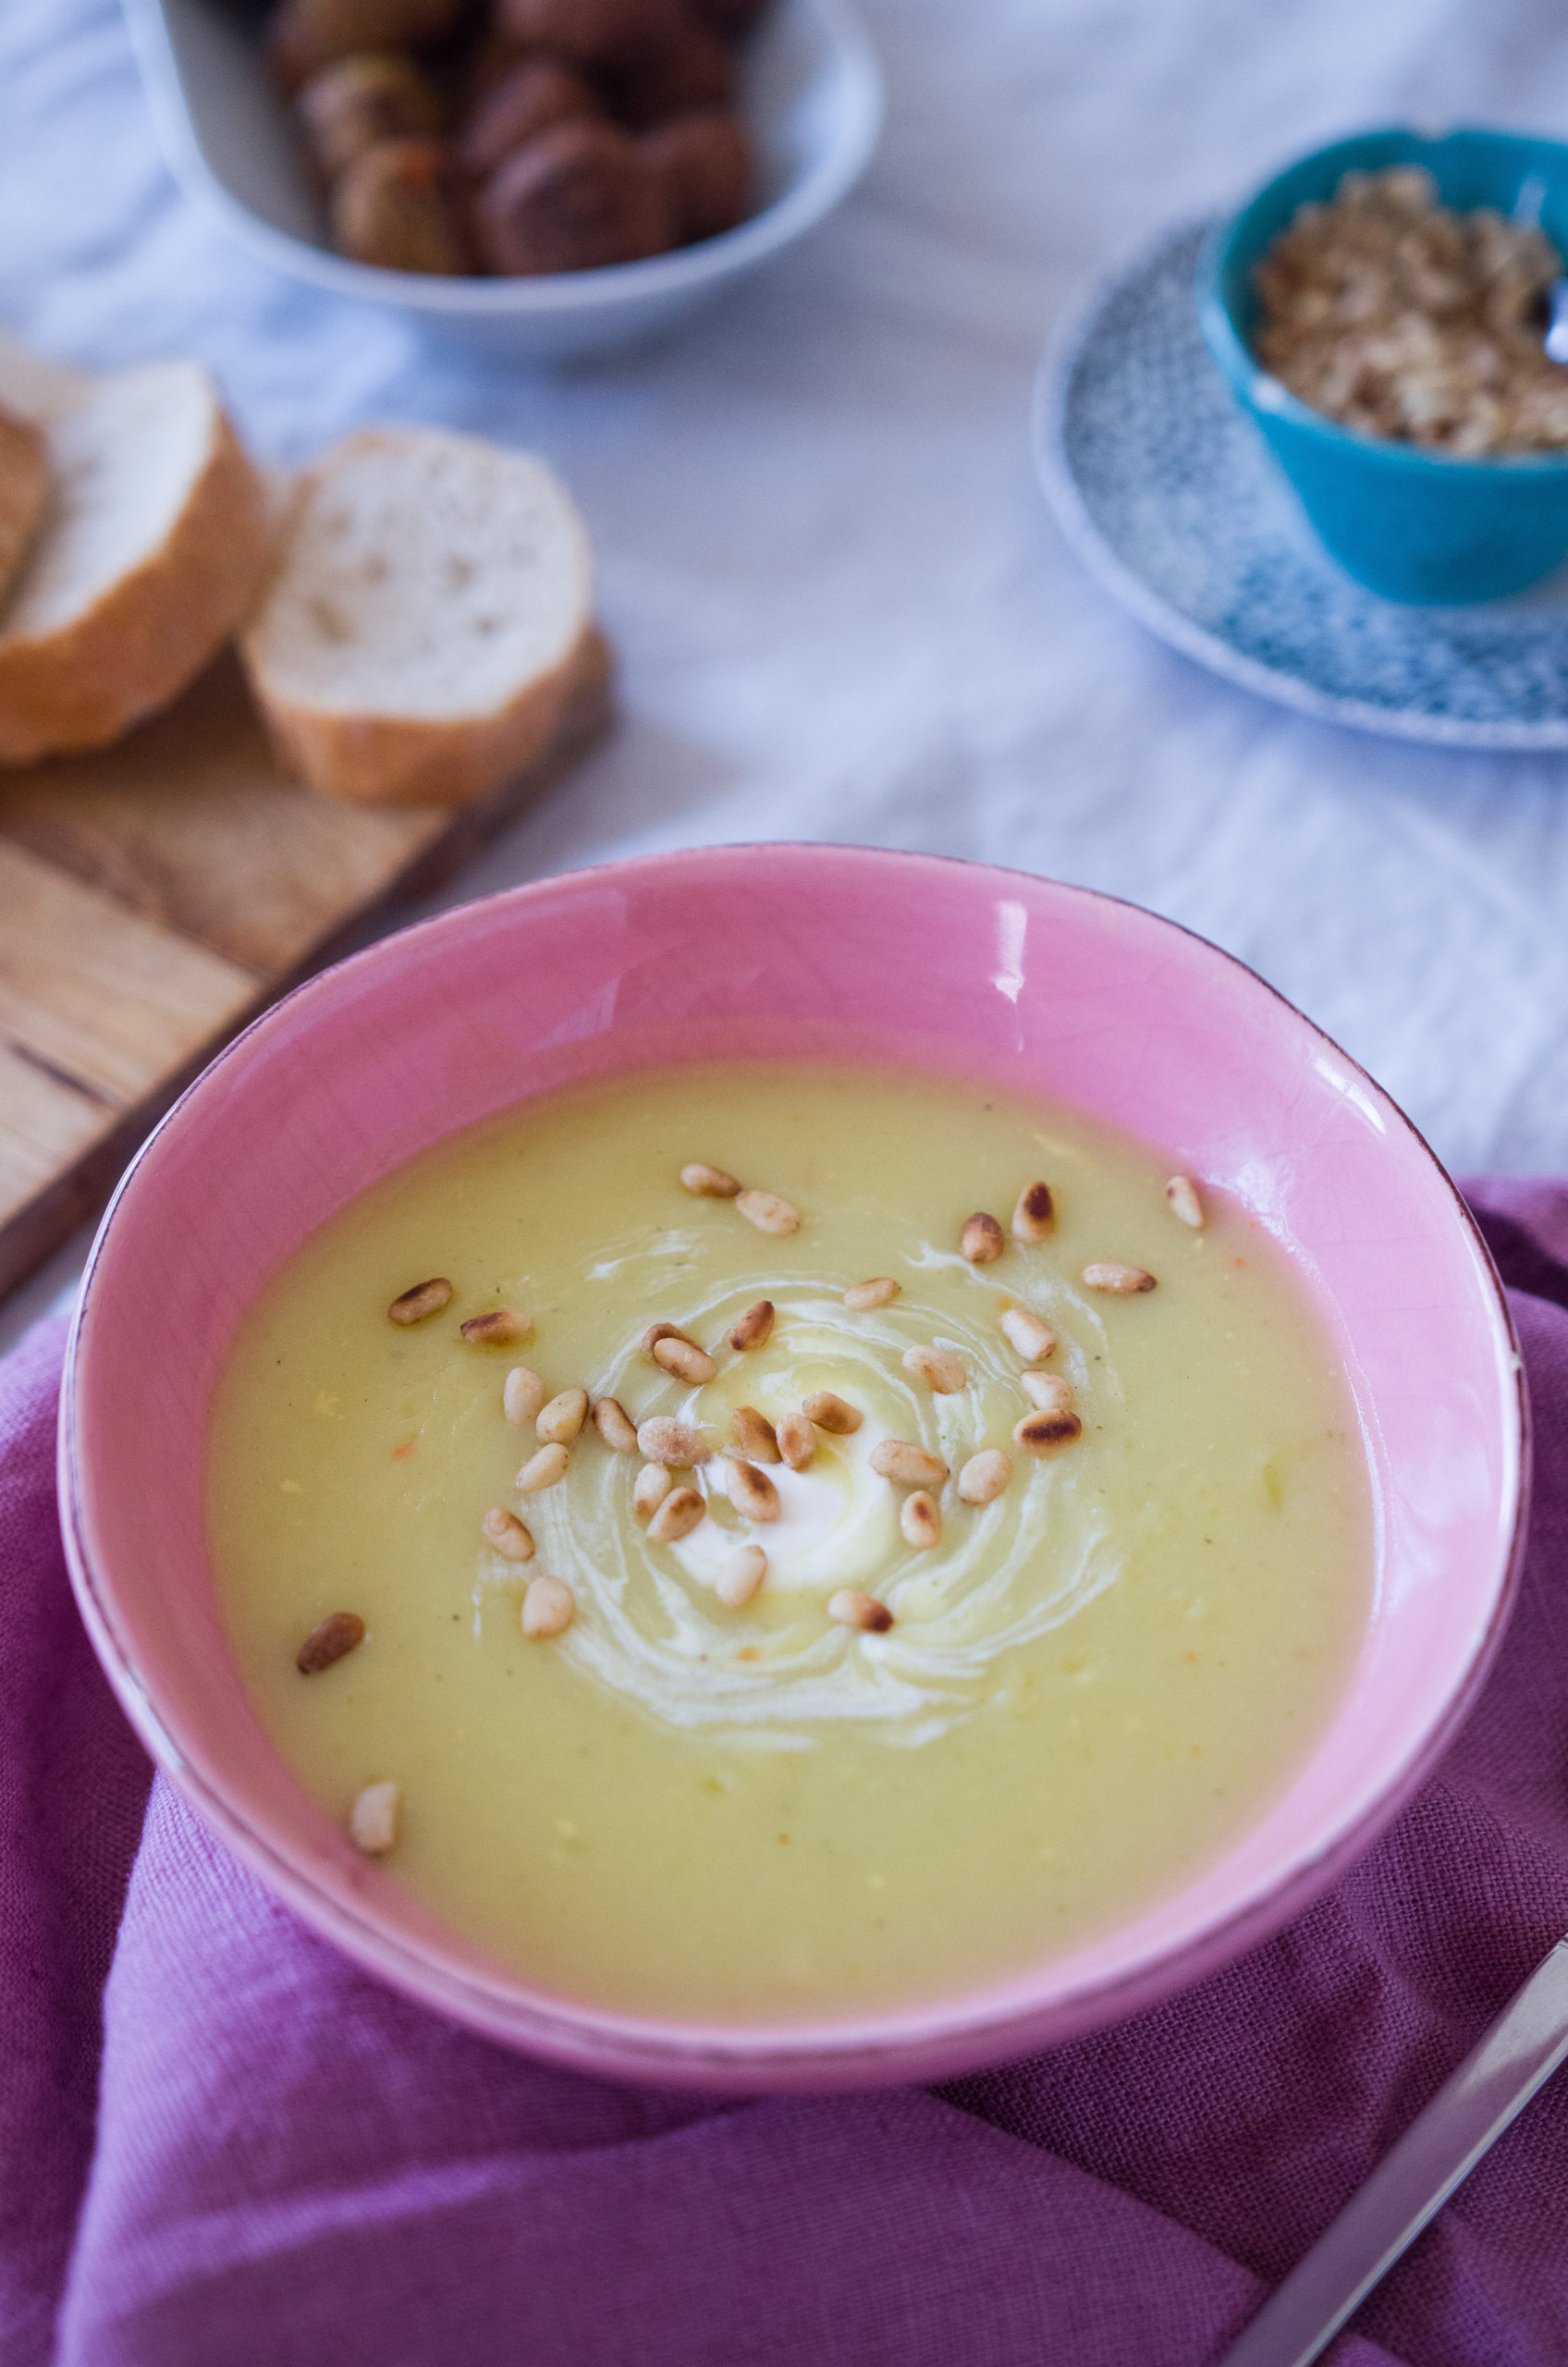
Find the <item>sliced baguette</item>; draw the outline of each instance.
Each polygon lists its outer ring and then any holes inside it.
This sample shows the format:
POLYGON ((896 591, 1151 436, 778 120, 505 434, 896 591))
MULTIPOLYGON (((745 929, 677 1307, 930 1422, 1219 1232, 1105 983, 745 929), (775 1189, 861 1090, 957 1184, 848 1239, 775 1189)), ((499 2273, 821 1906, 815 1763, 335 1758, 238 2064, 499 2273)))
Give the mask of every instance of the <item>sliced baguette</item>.
POLYGON ((173 698, 235 632, 263 583, 273 546, 268 494, 228 427, 209 374, 197 364, 177 362, 145 365, 93 383, 80 403, 50 419, 45 427, 55 493, 43 526, 0 614, 0 763, 22 763, 43 754, 104 745, 173 698))
POLYGON ((45 506, 51 483, 46 441, 40 428, 0 406, 0 598, 12 580, 45 506))
POLYGON ((540 460, 464 435, 424 427, 356 432, 330 451, 301 479, 280 566, 240 644, 251 685, 284 766, 321 791, 350 802, 459 806, 482 796, 544 754, 572 695, 599 658, 592 619, 593 558, 584 523, 558 481, 540 460))

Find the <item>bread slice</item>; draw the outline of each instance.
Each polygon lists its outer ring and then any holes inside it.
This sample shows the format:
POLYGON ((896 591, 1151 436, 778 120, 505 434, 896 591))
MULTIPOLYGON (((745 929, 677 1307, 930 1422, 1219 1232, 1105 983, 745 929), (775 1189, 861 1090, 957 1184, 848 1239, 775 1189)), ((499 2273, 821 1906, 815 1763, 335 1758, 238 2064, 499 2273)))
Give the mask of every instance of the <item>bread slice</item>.
POLYGON ((240 644, 251 683, 283 764, 320 791, 352 802, 456 806, 479 798, 544 754, 597 647, 592 621, 593 558, 585 525, 559 482, 541 460, 464 435, 428 427, 361 430, 332 448, 301 479, 281 566, 240 644))
POLYGON ((44 423, 55 498, 0 614, 0 762, 16 764, 47 754, 104 745, 176 695, 236 630, 264 582, 274 537, 267 489, 236 442, 207 372, 192 362, 172 362, 139 367, 91 384, 80 399, 44 423))
POLYGON ((45 506, 50 484, 50 471, 44 436, 36 426, 0 405, 0 597, 11 581, 45 506))

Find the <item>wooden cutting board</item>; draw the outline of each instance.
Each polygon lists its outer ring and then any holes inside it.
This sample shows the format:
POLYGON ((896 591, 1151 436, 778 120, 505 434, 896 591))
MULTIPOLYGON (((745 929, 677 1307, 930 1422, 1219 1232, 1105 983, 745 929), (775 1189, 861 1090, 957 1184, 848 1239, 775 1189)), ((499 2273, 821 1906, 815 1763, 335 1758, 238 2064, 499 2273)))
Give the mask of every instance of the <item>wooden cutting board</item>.
POLYGON ((225 1039, 287 987, 363 937, 403 900, 428 893, 586 749, 609 721, 609 661, 604 644, 547 757, 492 798, 468 809, 375 809, 343 806, 300 788, 278 771, 233 656, 227 652, 175 705, 109 751, 0 773, 0 1294, 13 1286, 105 1199, 123 1165, 163 1110, 225 1039))
MULTIPOLYGON (((227 1036, 290 984, 363 937, 402 901, 429 892, 586 749, 609 721, 609 656, 601 641, 545 759, 486 801, 461 810, 352 808, 304 791, 278 770, 233 654, 227 652, 171 707, 108 751, 0 771, 0 1295, 12 1287, 105 1199, 127 1159, 179 1090, 227 1036)), ((80 399, 80 380, 0 337, 0 389, 14 407, 42 417, 80 399)))

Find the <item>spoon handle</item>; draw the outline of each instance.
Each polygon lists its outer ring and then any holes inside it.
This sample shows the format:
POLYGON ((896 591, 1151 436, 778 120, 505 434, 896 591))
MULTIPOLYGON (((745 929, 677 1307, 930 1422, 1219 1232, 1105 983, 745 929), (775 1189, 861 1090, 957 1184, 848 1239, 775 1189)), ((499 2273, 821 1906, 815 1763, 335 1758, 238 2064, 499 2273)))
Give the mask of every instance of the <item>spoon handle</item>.
POLYGON ((1550 1951, 1474 2051, 1436 2094, 1226 2354, 1219 2367, 1308 2367, 1568 2053, 1568 1941, 1566 1937, 1550 1951))

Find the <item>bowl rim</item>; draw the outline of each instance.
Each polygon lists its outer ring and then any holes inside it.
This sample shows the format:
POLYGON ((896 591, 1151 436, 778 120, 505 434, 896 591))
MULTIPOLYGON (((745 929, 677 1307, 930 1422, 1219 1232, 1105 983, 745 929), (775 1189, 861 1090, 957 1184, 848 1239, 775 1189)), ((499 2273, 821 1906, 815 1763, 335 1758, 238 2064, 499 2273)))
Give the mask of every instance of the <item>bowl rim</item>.
MULTIPOLYGON (((1355 170, 1355 159, 1375 143, 1396 140, 1427 153, 1455 140, 1481 141, 1503 149, 1557 149, 1568 175, 1568 143, 1549 136, 1463 123, 1435 129, 1391 122, 1345 136, 1299 153, 1255 187, 1241 205, 1214 223, 1200 248, 1194 272, 1194 289, 1201 325, 1211 352, 1238 399, 1255 417, 1282 420, 1329 451, 1430 478, 1433 483, 1462 478, 1476 485, 1561 476, 1568 468, 1568 453, 1501 452, 1488 457, 1450 454, 1349 428, 1306 404, 1256 360, 1244 337, 1224 289, 1230 266, 1254 215, 1285 182, 1305 168, 1345 159, 1340 170, 1355 170)), ((1422 161, 1419 153, 1391 161, 1422 161)))
POLYGON ((730 231, 643 260, 570 273, 507 278, 472 275, 448 278, 364 264, 281 229, 248 207, 212 169, 196 135, 161 0, 122 0, 160 147, 178 181, 214 220, 263 263, 327 292, 429 316, 484 321, 570 319, 639 301, 653 306, 716 286, 792 243, 832 212, 864 172, 878 142, 886 106, 885 82, 875 45, 852 0, 793 0, 815 16, 826 33, 848 97, 839 135, 778 198, 730 231))
POLYGON ((148 1135, 120 1179, 94 1236, 67 1340, 57 1435, 57 1481, 63 1539, 74 1595, 101 1665, 141 1740, 205 1823, 266 1886, 368 1971, 462 2025, 541 2058, 593 2074, 711 2091, 821 2091, 956 2075, 1116 2023, 1218 1970, 1294 1919, 1374 1844, 1409 1800, 1462 1724, 1490 1669, 1513 1606, 1525 1550, 1532 1454, 1530 1406, 1519 1342, 1501 1280, 1475 1215, 1420 1131, 1360 1064, 1256 971, 1194 929, 1111 893, 967 859, 839 844, 739 841, 587 865, 457 906, 382 938, 295 987, 224 1046, 148 1135), (276 1839, 227 1782, 193 1762, 179 1743, 178 1712, 165 1721, 92 1551, 78 1440, 84 1337, 109 1231, 150 1159, 227 1065, 280 1025, 297 1002, 357 988, 377 965, 440 937, 459 936, 477 913, 537 904, 588 882, 620 886, 749 856, 772 865, 783 855, 871 870, 962 872, 1003 889, 1015 885, 1132 914, 1141 926, 1175 932, 1266 993, 1342 1065, 1436 1177, 1459 1214, 1512 1375, 1505 1479, 1487 1616, 1447 1701, 1375 1795, 1349 1805, 1284 1870, 1172 1946, 1147 1949, 1112 1975, 1038 1995, 1054 1961, 944 1997, 800 2024, 697 2023, 582 2005, 529 1989, 521 1978, 441 1955, 359 1897, 346 1900, 276 1839))

